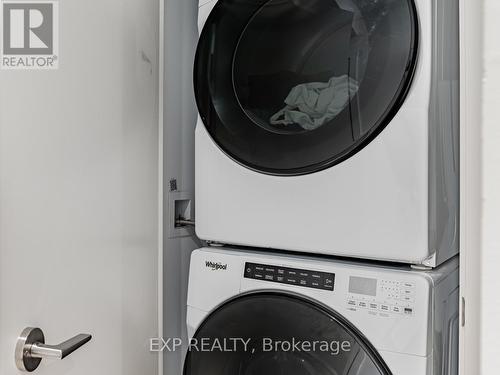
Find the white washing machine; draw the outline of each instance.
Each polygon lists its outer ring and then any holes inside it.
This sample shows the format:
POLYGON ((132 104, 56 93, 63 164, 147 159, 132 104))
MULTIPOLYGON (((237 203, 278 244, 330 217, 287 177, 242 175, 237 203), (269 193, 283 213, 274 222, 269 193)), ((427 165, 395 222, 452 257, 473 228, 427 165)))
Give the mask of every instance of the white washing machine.
POLYGON ((187 314, 188 334, 191 340, 184 367, 184 375, 279 375, 458 375, 459 286, 458 259, 453 259, 433 271, 410 271, 410 267, 378 266, 317 258, 206 248, 194 252, 191 258, 187 314))
POLYGON ((459 167, 459 80, 458 0, 201 0, 199 15, 200 36, 194 71, 195 92, 200 116, 196 129, 196 208, 197 234, 202 239, 220 243, 394 261, 435 267, 458 253, 459 167))

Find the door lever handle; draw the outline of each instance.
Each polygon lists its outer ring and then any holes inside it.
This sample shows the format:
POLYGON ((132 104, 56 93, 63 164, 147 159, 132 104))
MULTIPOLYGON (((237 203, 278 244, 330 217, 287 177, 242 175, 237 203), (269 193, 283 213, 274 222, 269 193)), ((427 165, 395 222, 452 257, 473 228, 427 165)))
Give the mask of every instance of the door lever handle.
POLYGON ((80 334, 72 338, 57 345, 48 345, 41 343, 37 342, 31 345, 30 352, 31 357, 36 358, 48 358, 63 359, 77 349, 82 346, 89 341, 90 341, 92 336, 88 334, 80 334))
POLYGON ((62 359, 70 354, 91 340, 92 336, 88 334, 80 334, 57 345, 46 345, 44 335, 41 329, 29 327, 22 332, 17 341, 15 357, 17 368, 22 371, 32 372, 38 367, 42 359, 47 358, 62 359))

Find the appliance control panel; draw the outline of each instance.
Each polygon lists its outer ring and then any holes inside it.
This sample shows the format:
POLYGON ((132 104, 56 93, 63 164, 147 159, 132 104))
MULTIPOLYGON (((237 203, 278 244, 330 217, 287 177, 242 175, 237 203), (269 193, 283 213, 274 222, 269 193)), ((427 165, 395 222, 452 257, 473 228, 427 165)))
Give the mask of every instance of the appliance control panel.
POLYGON ((351 276, 349 279, 349 284, 347 304, 347 308, 352 311, 367 311, 379 315, 393 315, 412 316, 415 312, 415 284, 411 282, 406 281, 382 279, 375 279, 351 276))
POLYGON ((246 278, 279 283, 299 286, 330 291, 334 291, 335 278, 335 274, 317 271, 293 268, 271 265, 259 264, 247 262, 245 264, 244 278, 246 278))

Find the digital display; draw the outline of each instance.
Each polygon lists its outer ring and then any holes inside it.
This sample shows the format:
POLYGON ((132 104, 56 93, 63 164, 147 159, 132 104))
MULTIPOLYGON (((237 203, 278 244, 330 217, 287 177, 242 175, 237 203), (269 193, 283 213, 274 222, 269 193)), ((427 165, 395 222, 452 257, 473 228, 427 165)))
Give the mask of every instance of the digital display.
POLYGON ((358 277, 351 276, 349 283, 349 293, 362 294, 360 295, 376 296, 377 286, 377 280, 368 278, 358 277))

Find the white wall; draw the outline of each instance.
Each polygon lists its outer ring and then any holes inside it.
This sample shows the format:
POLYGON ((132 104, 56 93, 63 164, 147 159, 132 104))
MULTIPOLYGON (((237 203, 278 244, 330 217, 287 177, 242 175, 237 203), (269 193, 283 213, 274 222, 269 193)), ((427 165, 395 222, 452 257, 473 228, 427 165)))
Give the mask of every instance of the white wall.
POLYGON ((483 97, 482 112, 483 116, 482 137, 482 147, 483 169, 482 187, 483 205, 482 225, 481 292, 481 375, 499 374, 500 364, 500 220, 500 2, 496 0, 486 0, 484 12, 484 60, 483 97))
POLYGON ((462 213, 461 248, 462 274, 461 278, 462 294, 466 301, 465 324, 461 332, 462 347, 461 352, 461 375, 479 374, 484 375, 497 374, 500 367, 500 294, 498 290, 499 281, 500 247, 500 65, 500 3, 496 0, 462 0, 461 6, 462 12, 462 83, 462 213))
POLYGON ((465 303, 465 313, 461 311, 462 326, 460 333, 461 348, 460 353, 460 371, 461 375, 479 374, 480 350, 480 268, 481 240, 480 236, 481 212, 481 188, 482 184, 481 161, 481 115, 483 60, 482 38, 483 0, 460 0, 461 16, 461 163, 461 255, 461 298, 465 303))
MULTIPOLYGON (((169 227, 171 211, 169 205, 171 194, 169 187, 169 180, 176 179, 178 191, 186 192, 194 197, 194 129, 196 124, 197 114, 192 83, 194 56, 197 40, 197 22, 198 0, 160 0, 164 2, 164 73, 163 87, 164 145, 164 250, 163 258, 164 287, 164 301, 163 308, 164 318, 163 337, 186 337, 186 324, 187 284, 190 253, 200 245, 194 237, 194 230, 190 229, 191 236, 173 238, 169 236, 169 227)), ((182 375, 183 352, 170 353, 166 352, 164 356, 164 375, 182 375)))

